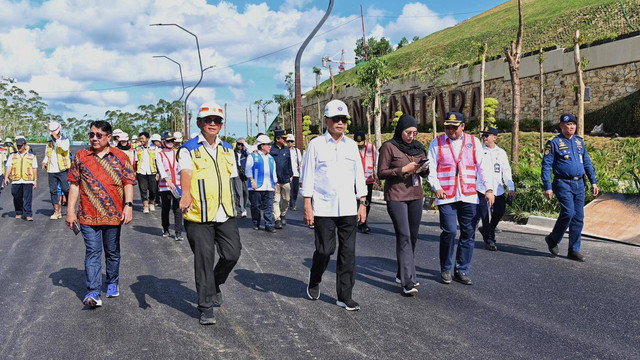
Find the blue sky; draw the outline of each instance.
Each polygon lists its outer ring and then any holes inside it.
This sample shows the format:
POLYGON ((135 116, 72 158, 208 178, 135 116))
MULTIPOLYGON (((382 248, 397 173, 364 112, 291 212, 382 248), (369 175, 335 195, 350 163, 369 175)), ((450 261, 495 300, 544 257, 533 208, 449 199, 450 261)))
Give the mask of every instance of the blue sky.
MULTIPOLYGON (((135 111, 139 105, 155 103, 162 98, 168 100, 177 99, 182 92, 177 65, 165 59, 154 59, 153 55, 166 55, 182 64, 186 86, 193 86, 198 79, 199 69, 194 37, 175 27, 148 27, 152 23, 177 23, 199 35, 203 66, 216 66, 206 72, 203 81, 190 97, 189 104, 194 109, 204 101, 213 100, 228 107, 227 132, 239 136, 246 136, 245 109, 257 99, 271 99, 274 94, 285 93, 284 76, 293 69, 295 55, 299 46, 325 12, 329 1, 307 0, 247 1, 163 0, 113 0, 106 7, 104 1, 94 0, 75 1, 69 0, 29 1, 0 0, 3 17, 0 27, 0 75, 17 78, 21 87, 38 91, 49 105, 49 111, 65 117, 87 115, 98 119, 108 110, 135 111)), ((355 42, 361 36, 360 5, 364 6, 367 37, 388 37, 394 45, 404 36, 410 39, 416 36, 422 37, 476 15, 500 4, 503 0, 420 1, 336 0, 331 16, 305 51, 301 67, 303 92, 309 90, 315 83, 312 66, 322 67, 321 56, 338 54, 344 47, 347 61, 353 61, 355 42)), ((328 78, 328 70, 324 69, 321 80, 328 78)))

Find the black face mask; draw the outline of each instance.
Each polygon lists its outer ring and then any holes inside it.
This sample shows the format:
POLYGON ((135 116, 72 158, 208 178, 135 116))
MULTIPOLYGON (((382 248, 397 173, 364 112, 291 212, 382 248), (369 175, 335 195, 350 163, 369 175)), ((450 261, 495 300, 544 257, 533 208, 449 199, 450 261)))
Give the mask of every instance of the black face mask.
POLYGON ((123 145, 120 144, 122 143, 118 143, 116 147, 121 150, 129 150, 131 148, 131 144, 127 143, 129 144, 123 146, 123 145))

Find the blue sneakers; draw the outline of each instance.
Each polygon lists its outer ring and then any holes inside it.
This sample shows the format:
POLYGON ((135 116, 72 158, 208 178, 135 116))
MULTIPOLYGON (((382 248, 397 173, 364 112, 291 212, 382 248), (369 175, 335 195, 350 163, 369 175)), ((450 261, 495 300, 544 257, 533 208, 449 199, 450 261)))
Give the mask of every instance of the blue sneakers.
POLYGON ((88 306, 93 308, 102 306, 102 302, 100 298, 100 294, 94 291, 90 291, 85 297, 83 301, 84 305, 88 306))
POLYGON ((107 298, 118 297, 119 295, 119 289, 117 284, 109 284, 107 288, 106 296, 107 298))

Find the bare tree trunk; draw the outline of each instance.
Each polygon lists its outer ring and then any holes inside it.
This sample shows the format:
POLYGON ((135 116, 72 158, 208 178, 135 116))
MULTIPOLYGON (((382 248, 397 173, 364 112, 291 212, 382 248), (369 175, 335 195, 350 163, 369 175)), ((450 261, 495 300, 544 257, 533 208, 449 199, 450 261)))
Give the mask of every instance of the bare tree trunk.
POLYGON ((318 120, 320 128, 320 133, 323 133, 323 120, 321 112, 320 101, 320 95, 318 91, 319 87, 319 75, 316 74, 316 92, 317 102, 318 120))
POLYGON ((540 101, 539 105, 540 113, 540 136, 539 140, 540 144, 540 150, 543 151, 544 149, 544 65, 543 67, 544 60, 542 50, 540 48, 539 72, 540 80, 540 101))
POLYGON ((578 122, 577 127, 577 135, 584 138, 584 102, 585 84, 583 79, 583 75, 582 64, 580 53, 579 40, 580 34, 579 30, 576 30, 576 34, 574 40, 574 60, 576 69, 576 73, 578 85, 578 114, 577 118, 578 122))
POLYGON ((486 64, 487 42, 483 43, 483 48, 481 66, 480 92, 480 129, 484 131, 485 123, 484 125, 485 118, 484 113, 485 91, 485 74, 486 64))
POLYGON ((335 95, 335 83, 331 65, 329 65, 329 69, 331 82, 331 96, 330 100, 333 100, 335 95))
POLYGON ((267 113, 265 108, 263 106, 264 123, 265 133, 269 132, 268 131, 268 127, 267 120, 268 113, 267 113))
POLYGON ((250 123, 252 120, 252 109, 253 108, 249 107, 249 111, 248 126, 247 124, 250 134, 249 136, 253 137, 253 133, 252 131, 253 127, 250 123))
POLYGON ((380 148, 382 144, 381 139, 381 119, 382 115, 381 108, 381 89, 382 85, 379 79, 376 79, 376 91, 374 101, 374 130, 375 136, 376 148, 380 148))
POLYGON ((368 137, 367 138, 369 142, 371 139, 371 130, 372 114, 368 107, 367 108, 366 112, 367 128, 367 133, 368 137))
MULTIPOLYGON (((256 123, 257 129, 257 133, 260 133, 260 116, 260 105, 257 106, 257 110, 256 119, 257 119, 256 123)), ((265 132, 266 134, 266 130, 265 128, 265 132)))
POLYGON ((511 41, 511 48, 505 49, 505 53, 509 66, 512 89, 512 113, 513 119, 512 136, 511 159, 513 165, 519 161, 519 126, 520 118, 521 96, 521 84, 519 76, 519 69, 522 51, 522 45, 524 29, 523 21, 522 0, 518 0, 519 20, 519 24, 516 41, 511 41))

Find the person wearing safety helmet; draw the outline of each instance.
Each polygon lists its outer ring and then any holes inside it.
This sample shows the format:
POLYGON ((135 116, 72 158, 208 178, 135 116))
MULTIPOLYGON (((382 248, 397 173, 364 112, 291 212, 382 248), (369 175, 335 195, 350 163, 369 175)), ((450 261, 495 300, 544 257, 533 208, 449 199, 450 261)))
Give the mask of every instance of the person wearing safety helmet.
POLYGON ((230 273, 238 261, 242 247, 236 218, 231 178, 237 175, 235 156, 231 145, 221 140, 218 135, 223 126, 225 113, 222 108, 214 102, 206 102, 200 107, 197 118, 197 125, 202 132, 186 142, 178 151, 178 162, 180 169, 180 182, 183 193, 180 202, 180 208, 184 215, 184 224, 189 244, 194 254, 194 268, 196 288, 198 296, 199 323, 203 325, 210 325, 216 322, 213 307, 222 303, 220 286, 225 283, 230 273), (216 246, 220 257, 214 268, 216 246))
POLYGON ((2 145, 2 139, 0 139, 0 191, 0 195, 3 188, 3 184, 5 173, 5 168, 9 149, 7 147, 3 146, 2 145))
POLYGON ((183 136, 181 132, 176 131, 176 132, 173 133, 174 143, 174 147, 178 148, 182 145, 183 141, 183 136))
POLYGON ((7 149, 8 153, 9 154, 10 154, 17 151, 17 149, 11 138, 6 138, 4 144, 7 149))
POLYGON ((131 138, 131 146, 134 150, 139 144, 138 139, 138 137, 137 135, 133 135, 131 138))
POLYGON ((152 134, 150 138, 151 143, 159 149, 160 149, 162 145, 161 142, 162 140, 160 135, 158 134, 152 134))
POLYGON ((275 227, 275 218, 273 213, 274 203, 274 197, 277 180, 276 165, 275 159, 270 154, 273 141, 266 135, 259 135, 256 140, 257 152, 251 154, 247 158, 245 169, 245 173, 248 179, 247 183, 250 197, 253 228, 257 231, 260 227, 260 222, 261 210, 264 221, 265 231, 272 233, 276 232, 275 227))
POLYGON ((45 156, 42 163, 42 169, 47 171, 48 175, 48 182, 50 193, 51 201, 54 208, 54 212, 49 218, 53 220, 58 219, 62 219, 62 205, 61 207, 58 191, 58 185, 67 199, 69 192, 69 185, 67 181, 69 168, 71 167, 70 148, 70 143, 68 138, 63 136, 61 132, 62 128, 60 122, 52 121, 49 125, 50 138, 47 144, 45 152, 45 156))
POLYGON ((139 134, 140 145, 136 147, 136 170, 140 193, 143 204, 143 213, 149 213, 149 211, 155 211, 155 201, 158 187, 158 183, 156 180, 157 168, 155 158, 156 160, 157 148, 153 145, 149 144, 150 138, 149 133, 145 131, 139 134))
POLYGON ((131 164, 135 166, 135 152, 131 145, 129 141, 129 137, 128 133, 122 132, 119 137, 119 141, 116 146, 116 147, 124 152, 130 160, 131 164))
POLYGON ((110 145, 113 146, 117 146, 118 142, 119 144, 119 139, 123 132, 123 130, 119 129, 115 129, 112 134, 112 141, 110 145))
POLYGON ((23 218, 28 221, 33 221, 32 214, 32 207, 33 191, 37 186, 37 168, 38 170, 36 155, 28 150, 27 140, 23 137, 16 137, 16 144, 18 148, 17 152, 12 153, 7 163, 6 171, 7 177, 3 180, 4 187, 12 181, 12 186, 11 190, 14 200, 15 213, 17 219, 23 218))
POLYGON ((174 225, 175 231, 174 238, 177 242, 183 240, 182 231, 183 220, 182 213, 179 208, 179 203, 181 195, 179 167, 176 158, 176 150, 174 144, 174 137, 169 131, 165 131, 161 136, 161 148, 158 152, 156 158, 156 163, 160 180, 159 183, 159 196, 161 200, 161 208, 162 206, 161 218, 163 230, 162 236, 167 237, 171 236, 169 229, 170 224, 169 217, 170 210, 172 210, 174 215, 174 225))

